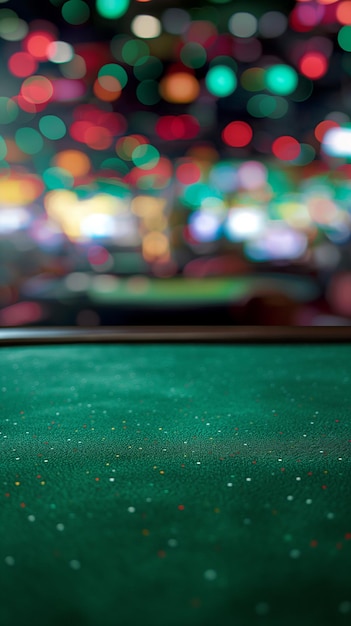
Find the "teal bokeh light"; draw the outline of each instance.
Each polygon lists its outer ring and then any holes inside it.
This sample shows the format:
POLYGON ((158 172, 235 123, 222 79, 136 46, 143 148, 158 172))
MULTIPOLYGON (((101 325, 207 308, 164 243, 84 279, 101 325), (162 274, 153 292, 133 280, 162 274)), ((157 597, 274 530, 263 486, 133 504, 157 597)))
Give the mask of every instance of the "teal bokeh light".
POLYGON ((208 90, 214 95, 220 97, 225 97, 231 95, 235 90, 237 86, 237 80, 236 76, 234 72, 230 67, 223 65, 218 65, 211 68, 208 72, 206 76, 206 85, 208 90))
POLYGON ((129 8, 130 0, 96 0, 96 8, 98 13, 103 17, 109 19, 115 19, 120 17, 124 15, 129 8))
POLYGON ((294 92, 298 84, 298 76, 296 71, 291 66, 280 64, 271 67, 266 70, 265 81, 267 89, 276 94, 281 95, 288 95, 294 92))

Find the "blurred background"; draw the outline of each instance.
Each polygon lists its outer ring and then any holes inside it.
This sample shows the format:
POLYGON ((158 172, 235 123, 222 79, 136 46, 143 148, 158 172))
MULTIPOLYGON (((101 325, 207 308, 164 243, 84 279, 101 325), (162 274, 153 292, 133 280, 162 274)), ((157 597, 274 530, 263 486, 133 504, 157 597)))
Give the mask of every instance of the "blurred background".
POLYGON ((204 0, 48 0, 44 3, 0 0, 0 326, 171 324, 351 325, 351 0, 204 0))

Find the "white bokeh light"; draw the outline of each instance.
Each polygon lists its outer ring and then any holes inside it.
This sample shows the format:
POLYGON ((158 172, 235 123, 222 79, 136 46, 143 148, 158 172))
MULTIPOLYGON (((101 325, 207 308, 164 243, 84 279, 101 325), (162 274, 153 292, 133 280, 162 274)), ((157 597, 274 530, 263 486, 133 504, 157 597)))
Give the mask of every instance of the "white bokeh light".
POLYGON ((257 19, 253 14, 246 12, 237 12, 231 16, 228 23, 228 27, 231 33, 237 37, 242 38, 249 38, 255 35, 257 29, 258 23, 257 19))
POLYGON ((245 207, 233 209, 229 212, 226 224, 226 230, 228 238, 234 241, 243 241, 259 235, 264 229, 266 219, 262 210, 255 207, 245 207))
POLYGON ((66 63, 72 60, 74 56, 74 52, 73 47, 69 44, 63 41, 54 41, 49 44, 47 52, 49 60, 55 63, 66 63))
POLYGON ((325 133, 322 143, 322 148, 325 153, 332 156, 339 157, 347 157, 351 156, 351 128, 332 128, 325 133))
POLYGON ((137 15, 132 21, 131 25, 131 29, 134 35, 141 38, 145 39, 149 39, 158 37, 161 33, 161 24, 160 20, 155 17, 148 15, 137 15))

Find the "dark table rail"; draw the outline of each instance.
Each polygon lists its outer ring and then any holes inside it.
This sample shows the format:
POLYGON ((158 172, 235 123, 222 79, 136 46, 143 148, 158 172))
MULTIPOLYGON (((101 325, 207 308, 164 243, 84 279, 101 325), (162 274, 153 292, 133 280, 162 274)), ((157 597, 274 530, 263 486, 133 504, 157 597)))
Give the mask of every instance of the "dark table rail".
POLYGON ((312 343, 336 342, 341 343, 351 341, 351 327, 296 327, 274 326, 166 326, 159 327, 148 326, 136 326, 132 327, 115 327, 81 328, 74 327, 14 328, 0 329, 0 346, 51 344, 104 343, 159 343, 163 342, 174 343, 312 343))

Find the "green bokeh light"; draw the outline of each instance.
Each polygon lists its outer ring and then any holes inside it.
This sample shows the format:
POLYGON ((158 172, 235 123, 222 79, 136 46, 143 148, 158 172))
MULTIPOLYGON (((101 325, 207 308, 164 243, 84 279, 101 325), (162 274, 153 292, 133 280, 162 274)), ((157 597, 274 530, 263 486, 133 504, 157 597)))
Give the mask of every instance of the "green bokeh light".
POLYGON ((105 159, 101 164, 101 169, 108 169, 115 170, 123 175, 128 173, 129 169, 126 163, 120 159, 112 157, 105 159))
POLYGON ((8 124, 14 121, 17 117, 19 112, 19 108, 17 104, 10 98, 3 96, 0 99, 0 124, 8 124))
POLYGON ((39 153, 43 147, 44 144, 43 139, 39 132, 34 129, 30 127, 22 127, 17 130, 15 134, 15 140, 17 145, 24 153, 32 155, 39 153))
POLYGON ((181 59, 186 66, 196 69, 202 67, 206 62, 207 58, 207 54, 205 48, 200 44, 196 42, 190 42, 185 44, 181 50, 180 55, 181 59))
POLYGON ((316 153, 315 149, 311 145, 304 143, 302 144, 301 145, 301 150, 300 154, 295 160, 291 161, 291 165, 304 166, 308 165, 310 163, 315 159, 316 153))
POLYGON ((281 95, 287 95, 292 93, 296 89, 298 82, 298 76, 296 71, 291 66, 279 64, 271 67, 266 70, 265 82, 268 89, 272 92, 281 95))
POLYGON ((0 138, 0 160, 2 160, 6 157, 7 153, 7 146, 5 141, 3 137, 1 135, 0 138))
POLYGON ((125 14, 129 7, 130 0, 96 0, 96 9, 99 14, 103 17, 110 19, 115 19, 120 17, 125 14))
POLYGON ((191 207, 200 207, 204 202, 208 198, 217 198, 221 199, 222 197, 221 193, 210 186, 204 183, 197 183, 186 186, 183 193, 183 203, 191 207))
POLYGON ((338 34, 338 42, 341 48, 347 52, 351 52, 351 25, 344 25, 340 30, 338 34))
POLYGON ((71 173, 64 169, 59 167, 50 167, 44 171, 43 176, 43 180, 48 189, 52 190, 57 189, 68 189, 72 188, 74 183, 74 179, 71 173))
POLYGON ((222 65, 218 65, 211 67, 206 76, 206 85, 208 90, 214 95, 220 97, 225 97, 231 95, 235 90, 237 86, 237 79, 235 74, 233 70, 229 67, 222 65))
POLYGON ((0 36, 6 38, 10 36, 16 32, 18 28, 18 25, 20 21, 18 16, 16 12, 10 9, 0 9, 0 36))
POLYGON ((288 101, 284 98, 279 96, 275 98, 275 108, 268 116, 269 118, 274 119, 279 119, 283 117, 288 113, 289 107, 288 101))
POLYGON ((276 109, 276 99, 274 96, 259 94, 250 98, 247 104, 247 110, 252 117, 260 118, 264 118, 270 116, 276 109))
POLYGON ((136 90, 136 94, 138 99, 142 104, 149 105, 153 105, 159 102, 161 98, 159 92, 159 85, 157 81, 148 79, 141 82, 138 86, 136 90))
POLYGON ((127 63, 132 66, 141 58, 149 56, 149 47, 146 42, 135 39, 133 39, 126 42, 123 46, 121 52, 122 59, 127 63))
POLYGON ((47 138, 52 140, 56 140, 60 139, 64 137, 66 133, 66 127, 64 122, 58 116, 52 115, 44 115, 39 121, 39 128, 42 134, 47 138))
POLYGON ((87 3, 82 0, 69 0, 63 4, 61 11, 62 15, 66 22, 73 25, 78 25, 82 24, 88 20, 90 15, 90 9, 87 3))
POLYGON ((157 148, 149 144, 143 144, 138 146, 133 150, 132 157, 133 163, 139 168, 147 170, 151 169, 157 165, 159 161, 160 157, 159 150, 158 152, 157 148))
POLYGON ((127 73, 123 67, 117 64, 110 63, 101 67, 98 73, 98 77, 107 76, 111 76, 117 79, 123 89, 126 86, 128 79, 127 73))

